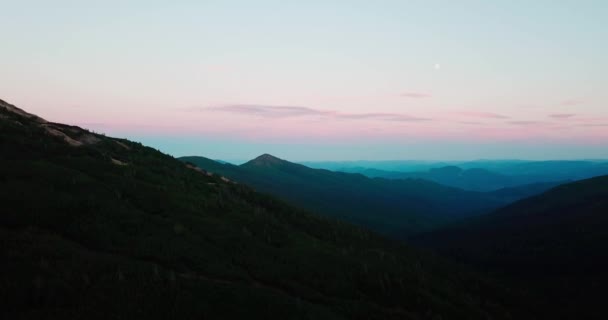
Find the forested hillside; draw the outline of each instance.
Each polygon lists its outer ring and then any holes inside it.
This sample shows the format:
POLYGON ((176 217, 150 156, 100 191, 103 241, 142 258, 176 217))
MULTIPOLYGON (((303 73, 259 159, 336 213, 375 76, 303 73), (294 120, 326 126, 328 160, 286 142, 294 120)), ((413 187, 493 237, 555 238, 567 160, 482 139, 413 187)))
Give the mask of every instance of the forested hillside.
POLYGON ((489 214, 412 239, 417 243, 437 250, 455 259, 505 278, 521 282, 531 290, 536 290, 549 302, 561 306, 556 310, 561 310, 566 318, 595 318, 600 319, 605 317, 603 288, 608 284, 606 273, 608 266, 608 176, 602 176, 559 186, 541 195, 525 199, 489 214))

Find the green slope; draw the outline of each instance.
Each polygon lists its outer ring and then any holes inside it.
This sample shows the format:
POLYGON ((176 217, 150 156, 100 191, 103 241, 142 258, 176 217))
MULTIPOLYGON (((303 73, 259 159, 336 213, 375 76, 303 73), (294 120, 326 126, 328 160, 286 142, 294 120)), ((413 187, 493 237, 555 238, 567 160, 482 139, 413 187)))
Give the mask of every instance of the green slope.
POLYGON ((418 237, 415 241, 423 245, 434 248, 459 260, 508 278, 524 282, 530 287, 543 293, 548 301, 552 302, 557 310, 562 310, 567 317, 596 318, 605 318, 603 289, 608 283, 607 269, 608 265, 608 176, 602 176, 559 186, 540 195, 522 200, 494 212, 458 225, 418 237))
POLYGON ((488 193, 495 197, 501 198, 506 201, 513 202, 541 194, 560 185, 571 182, 572 181, 559 181, 557 182, 543 182, 521 185, 514 187, 509 187, 496 190, 488 193))
POLYGON ((396 238, 404 238, 412 234, 431 229, 446 223, 472 215, 480 214, 508 203, 512 199, 496 194, 465 191, 423 180, 413 179, 400 180, 372 179, 359 174, 352 174, 311 168, 279 159, 269 155, 263 155, 251 161, 239 166, 223 164, 201 157, 184 157, 179 159, 211 172, 215 172, 240 182, 248 184, 260 191, 278 196, 294 204, 325 215, 335 217, 367 227, 396 238))
POLYGON ((518 318, 512 295, 492 283, 451 264, 409 248, 391 243, 365 230, 340 222, 315 216, 216 175, 210 175, 141 144, 94 134, 76 127, 44 122, 0 100, 0 241, 0 315, 4 319, 141 319, 483 319, 518 318))

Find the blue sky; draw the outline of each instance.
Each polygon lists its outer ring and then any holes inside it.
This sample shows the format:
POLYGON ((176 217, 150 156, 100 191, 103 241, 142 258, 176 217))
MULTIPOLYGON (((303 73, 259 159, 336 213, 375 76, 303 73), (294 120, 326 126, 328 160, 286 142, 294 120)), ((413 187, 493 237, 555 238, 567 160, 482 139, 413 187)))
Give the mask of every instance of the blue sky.
POLYGON ((267 152, 295 160, 385 159, 435 159, 517 158, 534 159, 608 158, 608 92, 605 88, 608 78, 608 1, 175 1, 22 1, 0 1, 0 39, 4 42, 0 54, 0 98, 54 121, 74 123, 111 134, 139 140, 175 155, 201 154, 212 158, 243 159, 267 152))

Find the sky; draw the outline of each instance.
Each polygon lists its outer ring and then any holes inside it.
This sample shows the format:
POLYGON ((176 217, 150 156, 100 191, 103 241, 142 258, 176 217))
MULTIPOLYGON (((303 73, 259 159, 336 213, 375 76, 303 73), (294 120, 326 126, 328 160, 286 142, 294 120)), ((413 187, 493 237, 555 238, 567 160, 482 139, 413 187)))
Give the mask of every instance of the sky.
POLYGON ((373 160, 394 159, 457 160, 484 159, 587 159, 608 157, 608 1, 546 1, 405 1, 258 0, 178 1, 66 1, 0 1, 0 98, 51 121, 74 124, 111 135, 140 141, 175 156, 200 155, 216 159, 249 159, 266 152, 290 160, 373 160))

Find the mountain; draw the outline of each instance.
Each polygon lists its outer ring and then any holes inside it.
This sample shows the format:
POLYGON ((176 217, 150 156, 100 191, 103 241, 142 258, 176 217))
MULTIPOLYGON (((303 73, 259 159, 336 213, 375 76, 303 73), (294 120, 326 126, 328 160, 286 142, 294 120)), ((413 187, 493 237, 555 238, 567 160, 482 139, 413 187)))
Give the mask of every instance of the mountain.
POLYGON ((572 181, 560 181, 558 182, 543 182, 521 185, 513 187, 507 187, 496 190, 489 193, 496 197, 504 199, 505 201, 512 202, 537 195, 563 184, 569 183, 572 181))
POLYGON ((495 160, 477 160, 465 162, 421 162, 393 161, 363 162, 309 163, 316 168, 326 168, 331 170, 352 173, 359 173, 372 178, 401 179, 423 179, 466 190, 488 192, 500 189, 540 183, 552 183, 585 179, 608 174, 608 160, 552 161, 495 160))
MULTIPOLYGON (((467 190, 483 192, 491 192, 498 191, 502 189, 519 188, 525 190, 527 186, 535 185, 539 187, 543 185, 547 185, 554 186, 563 182, 547 176, 528 176, 522 175, 516 176, 512 176, 496 173, 485 169, 477 168, 465 169, 455 166, 445 166, 424 171, 412 172, 404 172, 386 171, 369 168, 359 168, 361 167, 342 169, 338 171, 353 173, 359 173, 372 178, 399 179, 422 179, 432 181, 444 185, 467 190)), ((537 190, 545 191, 547 189, 537 188, 537 190)), ((530 196, 536 193, 525 193, 530 196)), ((560 177, 569 175, 559 175, 560 177)), ((534 189, 528 189, 530 192, 534 189)))
MULTIPOLYGON (((138 143, 99 135, 78 127, 48 122, 0 100, 0 260, 0 315, 4 319, 380 319, 517 319, 525 313, 519 296, 487 279, 434 256, 384 239, 359 227, 308 213, 217 174, 212 174, 138 143)), ((266 157, 247 165, 262 168, 266 165, 276 168, 275 159, 266 157)), ((299 166, 278 162, 288 170, 301 170, 299 166)))
POLYGON ((602 176, 559 186, 540 195, 521 200, 489 214, 474 218, 466 222, 418 237, 414 241, 425 246, 433 248, 463 262, 508 278, 523 282, 539 291, 544 293, 548 300, 567 307, 567 318, 605 318, 603 289, 608 283, 607 271, 608 265, 608 176, 602 176))
POLYGON ((369 161, 362 160, 358 161, 305 161, 299 163, 308 167, 318 169, 324 169, 334 171, 353 172, 357 169, 375 169, 383 171, 408 172, 415 171, 423 171, 439 167, 450 165, 452 162, 425 161, 409 160, 396 160, 374 161, 369 161))
POLYGON ((379 176, 384 178, 397 179, 418 178, 433 181, 444 185, 451 186, 467 190, 480 191, 492 191, 506 187, 510 187, 522 184, 508 176, 495 173, 484 169, 476 168, 464 170, 456 166, 444 166, 446 167, 435 168, 421 172, 388 172, 379 176))
POLYGON ((528 182, 551 181, 542 179, 565 180, 578 180, 608 174, 608 160, 552 160, 544 161, 522 160, 484 160, 462 161, 427 161, 405 160, 387 160, 383 161, 316 161, 300 162, 308 167, 355 173, 362 173, 361 171, 369 169, 395 173, 412 172, 423 172, 439 168, 455 166, 464 170, 473 169, 483 169, 500 175, 528 177, 528 182))
POLYGON ((486 193, 464 191, 432 182, 418 179, 391 180, 387 179, 372 179, 359 174, 353 174, 310 168, 300 164, 293 163, 265 154, 239 166, 223 164, 201 157, 182 157, 182 161, 198 166, 202 169, 222 175, 232 180, 253 186, 256 190, 274 195, 309 210, 364 226, 396 238, 404 238, 414 233, 429 230, 443 224, 472 215, 480 214, 511 202, 512 198, 486 193))
POLYGON ((512 176, 523 176, 532 179, 548 179, 546 178, 561 180, 579 180, 608 174, 608 161, 604 160, 560 160, 538 161, 486 161, 478 160, 456 164, 464 169, 477 168, 483 168, 500 174, 512 176))

